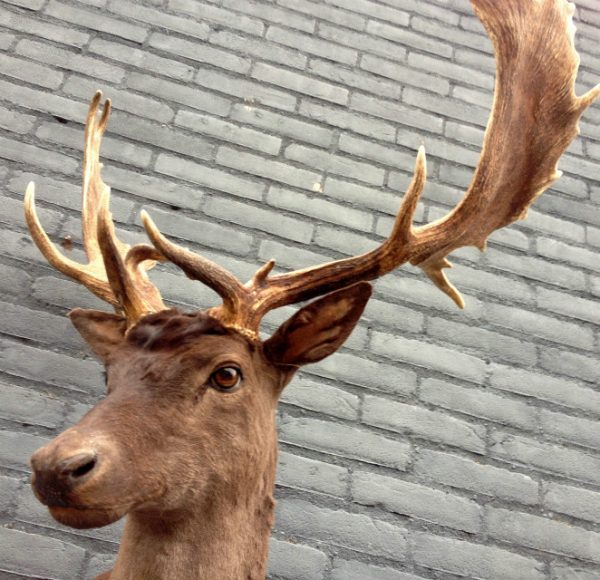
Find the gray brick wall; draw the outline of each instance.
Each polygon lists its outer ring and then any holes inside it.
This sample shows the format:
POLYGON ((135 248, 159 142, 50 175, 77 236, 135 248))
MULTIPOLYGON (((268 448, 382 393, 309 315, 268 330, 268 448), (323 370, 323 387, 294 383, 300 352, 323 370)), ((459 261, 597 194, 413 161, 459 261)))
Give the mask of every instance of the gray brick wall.
MULTIPOLYGON (((80 257, 78 202, 85 104, 97 87, 114 98, 115 112, 102 150, 118 228, 127 240, 140 239, 139 212, 147 207, 163 231, 247 278, 264 259, 277 258, 280 269, 296 268, 370 249, 386 235, 413 166, 417 146, 424 142, 429 155, 429 181, 416 218, 421 222, 437 218, 458 200, 475 166, 492 96, 494 67, 490 44, 466 0, 3 0, 0 4, 0 432, 0 578, 86 579, 111 565, 122 526, 80 532, 59 526, 33 498, 27 483, 29 453, 72 423, 102 394, 102 372, 63 315, 74 306, 98 306, 100 302, 47 266, 29 239, 21 216, 24 184, 35 178, 43 222, 55 241, 71 234, 80 257)), ((462 312, 410 266, 380 281, 363 320, 341 353, 307 370, 285 391, 280 409, 281 458, 277 481, 278 510, 269 572, 273 580, 551 579, 600 578, 600 260, 600 107, 597 103, 584 117, 581 136, 560 163, 565 175, 532 209, 528 220, 492 236, 488 252, 457 251, 451 277, 464 291, 468 308, 462 312)), ((600 5, 597 0, 579 0, 576 14, 578 47, 581 54, 580 92, 600 81, 600 5)), ((190 309, 214 304, 214 294, 166 266, 153 276, 171 303, 190 309)), ((271 313, 265 326, 269 331, 294 309, 271 313)))

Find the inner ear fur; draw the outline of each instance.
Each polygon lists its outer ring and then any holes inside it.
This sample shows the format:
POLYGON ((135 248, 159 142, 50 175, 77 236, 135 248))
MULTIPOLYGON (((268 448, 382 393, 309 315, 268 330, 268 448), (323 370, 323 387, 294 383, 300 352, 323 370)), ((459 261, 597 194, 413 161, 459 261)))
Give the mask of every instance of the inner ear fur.
POLYGON ((102 361, 106 361, 114 349, 121 345, 125 338, 126 326, 126 319, 122 316, 116 314, 93 310, 89 310, 77 308, 71 311, 68 316, 75 327, 93 351, 102 361))
POLYGON ((363 312, 372 292, 371 284, 365 282, 361 282, 327 295, 305 306, 279 327, 275 334, 264 343, 264 351, 268 359, 275 364, 299 366, 320 361, 336 351, 348 338, 363 312))

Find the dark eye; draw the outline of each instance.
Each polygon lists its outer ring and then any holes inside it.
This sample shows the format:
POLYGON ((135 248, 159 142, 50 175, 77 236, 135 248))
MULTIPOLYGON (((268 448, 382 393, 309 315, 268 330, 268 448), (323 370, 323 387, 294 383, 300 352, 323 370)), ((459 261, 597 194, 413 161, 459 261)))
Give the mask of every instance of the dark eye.
POLYGON ((239 368, 232 366, 225 366, 219 368, 212 373, 209 380, 211 385, 218 390, 226 392, 231 392, 241 385, 242 377, 241 371, 239 368))

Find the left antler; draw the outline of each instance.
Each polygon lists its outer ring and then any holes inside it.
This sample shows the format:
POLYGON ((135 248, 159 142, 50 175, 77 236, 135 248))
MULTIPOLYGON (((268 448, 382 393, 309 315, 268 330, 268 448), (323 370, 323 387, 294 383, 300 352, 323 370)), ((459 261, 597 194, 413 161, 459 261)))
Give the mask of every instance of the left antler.
POLYGON ((49 263, 66 275, 81 283, 97 296, 113 305, 116 311, 124 314, 129 328, 142 316, 165 308, 158 290, 149 280, 146 273, 158 260, 164 260, 163 256, 151 246, 139 244, 131 248, 120 241, 116 236, 109 208, 110 189, 103 181, 100 174, 102 165, 99 160, 101 141, 110 115, 110 100, 106 100, 99 120, 97 115, 102 95, 98 90, 91 102, 86 122, 84 153, 82 221, 84 246, 88 259, 88 264, 80 264, 62 255, 46 234, 35 211, 34 186, 32 181, 28 186, 25 198, 25 217, 34 241, 49 263))
POLYGON ((560 174, 557 170, 558 159, 578 133, 578 121, 582 113, 600 93, 600 85, 582 97, 577 97, 574 90, 579 58, 574 47, 573 5, 565 0, 471 0, 492 40, 497 60, 497 73, 493 108, 484 139, 482 154, 471 184, 461 202, 444 218, 421 227, 412 227, 414 211, 425 183, 426 169, 424 149, 420 149, 412 182, 403 200, 390 237, 378 248, 366 254, 268 278, 274 262, 269 262, 245 285, 240 284, 230 273, 213 263, 171 243, 163 237, 147 215, 143 216, 144 225, 155 247, 171 261, 183 268, 190 277, 203 281, 219 293, 225 302, 212 312, 225 322, 255 336, 262 316, 269 310, 315 297, 362 280, 376 279, 408 261, 421 267, 438 287, 447 294, 462 308, 464 303, 460 293, 446 278, 443 269, 451 266, 446 256, 455 249, 465 246, 475 246, 483 250, 487 239, 492 232, 516 220, 525 218, 529 206, 560 174))

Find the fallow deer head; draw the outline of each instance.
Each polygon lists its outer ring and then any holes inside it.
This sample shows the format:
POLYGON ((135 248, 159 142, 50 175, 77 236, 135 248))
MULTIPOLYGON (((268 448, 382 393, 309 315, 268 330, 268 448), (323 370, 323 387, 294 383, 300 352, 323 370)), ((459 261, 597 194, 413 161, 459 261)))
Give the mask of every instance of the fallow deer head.
POLYGON ((32 456, 34 491, 58 521, 74 527, 102 526, 130 514, 113 578, 262 578, 272 517, 272 495, 277 447, 274 415, 279 394, 300 366, 320 360, 336 351, 350 334, 371 295, 369 282, 408 262, 421 267, 430 279, 462 308, 463 299, 444 273, 449 252, 466 245, 483 249, 491 232, 525 217, 529 205, 560 175, 556 168, 559 158, 577 133, 579 116, 600 93, 600 86, 579 98, 573 90, 579 60, 573 45, 572 5, 564 0, 473 0, 473 5, 493 41, 497 62, 495 97, 481 157, 470 187, 458 205, 444 219, 416 228, 412 220, 426 177, 425 152, 420 148, 412 181, 403 199, 391 234, 380 247, 362 255, 284 274, 272 275, 273 261, 266 263, 245 285, 220 266, 165 239, 147 214, 141 216, 152 245, 127 246, 117 239, 109 210, 109 189, 100 176, 99 150, 111 107, 107 100, 98 118, 101 94, 94 95, 86 122, 83 189, 83 240, 89 263, 83 266, 61 255, 42 228, 35 211, 33 183, 28 186, 25 204, 27 222, 37 245, 52 265, 115 307, 116 314, 77 309, 70 312, 71 321, 107 368, 107 396, 75 426, 65 432, 32 456), (167 308, 145 272, 162 259, 176 264, 189 277, 207 285, 220 295, 223 305, 191 315, 167 308), (323 296, 299 310, 266 341, 259 340, 259 322, 269 310, 323 296), (193 555, 180 546, 182 536, 191 542, 193 555), (159 541, 163 556, 151 554, 159 541), (143 567, 152 560, 152 575, 143 567))

